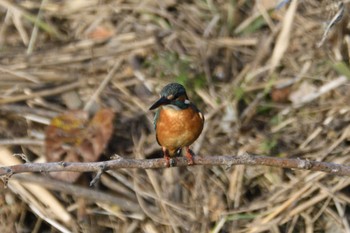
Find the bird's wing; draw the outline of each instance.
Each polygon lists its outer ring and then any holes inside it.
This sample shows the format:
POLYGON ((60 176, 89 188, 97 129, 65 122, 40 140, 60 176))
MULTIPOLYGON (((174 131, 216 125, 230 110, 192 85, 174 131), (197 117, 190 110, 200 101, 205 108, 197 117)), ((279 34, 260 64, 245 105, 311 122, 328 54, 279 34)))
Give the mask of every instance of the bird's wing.
POLYGON ((191 102, 190 107, 196 111, 200 116, 200 117, 204 123, 205 119, 203 113, 193 104, 191 102))

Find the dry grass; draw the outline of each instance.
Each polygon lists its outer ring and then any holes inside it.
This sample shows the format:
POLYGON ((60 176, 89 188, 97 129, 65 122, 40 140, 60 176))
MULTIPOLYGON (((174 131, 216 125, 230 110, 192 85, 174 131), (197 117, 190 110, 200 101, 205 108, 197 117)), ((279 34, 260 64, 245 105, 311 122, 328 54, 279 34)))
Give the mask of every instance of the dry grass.
MULTIPOLYGON (((322 45, 318 46, 325 32, 325 24, 337 14, 339 1, 322 0, 292 1, 275 10, 277 3, 271 0, 249 1, 153 1, 120 0, 116 1, 81 0, 69 1, 13 1, 0 0, 1 23, 0 30, 0 125, 1 147, 1 164, 14 163, 11 153, 25 153, 30 161, 43 161, 43 129, 54 115, 70 109, 96 109, 109 106, 116 112, 115 133, 105 155, 116 154, 127 157, 146 158, 161 157, 161 151, 156 142, 152 125, 153 113, 147 111, 162 86, 171 81, 181 82, 186 86, 191 98, 206 115, 205 130, 192 148, 201 155, 249 153, 288 157, 298 157, 349 164, 350 102, 349 79, 350 38, 348 34, 349 2, 344 0, 345 11, 342 19, 330 29, 322 45)), ((276 168, 236 166, 228 169, 224 167, 196 167, 159 170, 117 170, 103 175, 98 185, 87 190, 91 175, 85 175, 78 184, 71 185, 52 182, 56 191, 48 191, 40 187, 40 178, 34 180, 37 185, 10 180, 8 189, 0 190, 0 232, 49 232, 66 231, 101 232, 300 232, 349 232, 350 179, 303 171, 284 170, 276 168)))

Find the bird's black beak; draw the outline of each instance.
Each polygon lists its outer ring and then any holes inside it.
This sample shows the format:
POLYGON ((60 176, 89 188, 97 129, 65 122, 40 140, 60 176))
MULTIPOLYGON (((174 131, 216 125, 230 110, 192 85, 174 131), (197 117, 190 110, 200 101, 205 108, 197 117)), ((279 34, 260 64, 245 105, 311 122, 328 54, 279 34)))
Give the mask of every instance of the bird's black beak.
POLYGON ((162 105, 169 104, 170 102, 170 100, 163 96, 159 99, 159 100, 154 103, 149 109, 150 110, 156 109, 157 108, 162 105))

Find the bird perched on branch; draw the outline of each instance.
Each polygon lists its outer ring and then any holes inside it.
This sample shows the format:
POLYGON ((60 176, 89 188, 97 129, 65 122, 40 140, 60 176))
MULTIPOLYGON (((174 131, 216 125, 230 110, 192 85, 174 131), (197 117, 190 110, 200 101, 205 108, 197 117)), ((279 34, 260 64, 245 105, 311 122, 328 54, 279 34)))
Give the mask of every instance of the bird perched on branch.
POLYGON ((174 157, 184 146, 186 150, 186 155, 189 165, 194 165, 193 157, 194 153, 188 147, 198 138, 202 131, 204 123, 204 116, 188 98, 185 88, 181 84, 175 83, 168 84, 161 90, 160 97, 150 108, 150 110, 158 108, 158 109, 154 118, 154 125, 156 132, 156 137, 158 144, 162 146, 163 153, 168 167, 170 166, 170 157, 174 157))

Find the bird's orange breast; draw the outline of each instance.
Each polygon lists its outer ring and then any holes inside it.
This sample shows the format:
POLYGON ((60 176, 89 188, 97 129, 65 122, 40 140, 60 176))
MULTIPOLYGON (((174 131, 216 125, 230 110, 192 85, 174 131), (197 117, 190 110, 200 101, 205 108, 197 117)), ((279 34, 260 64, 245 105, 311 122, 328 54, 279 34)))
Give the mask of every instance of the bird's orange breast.
POLYGON ((160 110, 156 125, 156 129, 157 139, 160 145, 167 148, 170 151, 174 151, 180 148, 191 145, 199 136, 202 131, 203 127, 204 121, 203 115, 199 112, 192 106, 185 109, 178 109, 167 106, 163 106, 160 110))

